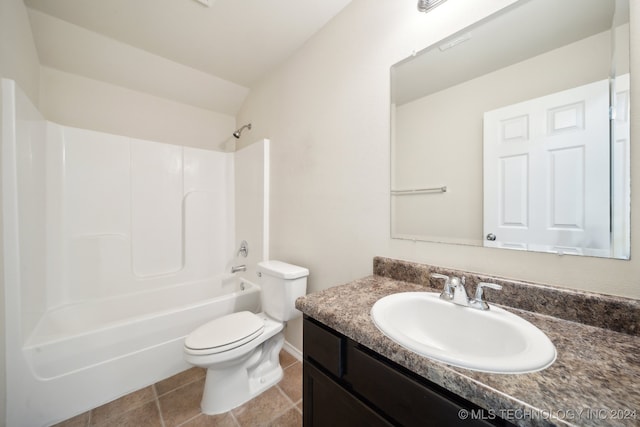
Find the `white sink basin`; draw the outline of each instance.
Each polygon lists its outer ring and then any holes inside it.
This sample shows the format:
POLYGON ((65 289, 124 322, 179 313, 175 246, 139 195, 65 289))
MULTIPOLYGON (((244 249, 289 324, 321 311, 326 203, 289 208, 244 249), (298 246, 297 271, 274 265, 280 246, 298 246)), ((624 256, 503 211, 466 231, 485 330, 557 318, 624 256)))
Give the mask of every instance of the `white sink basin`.
POLYGON ((556 350, 553 344, 545 334, 532 324, 518 316, 495 306, 486 311, 461 306, 439 299, 439 293, 408 292, 390 295, 377 301, 371 311, 373 321, 383 334, 404 347, 418 354, 455 366, 478 371, 493 373, 528 373, 545 369, 555 361, 556 350))

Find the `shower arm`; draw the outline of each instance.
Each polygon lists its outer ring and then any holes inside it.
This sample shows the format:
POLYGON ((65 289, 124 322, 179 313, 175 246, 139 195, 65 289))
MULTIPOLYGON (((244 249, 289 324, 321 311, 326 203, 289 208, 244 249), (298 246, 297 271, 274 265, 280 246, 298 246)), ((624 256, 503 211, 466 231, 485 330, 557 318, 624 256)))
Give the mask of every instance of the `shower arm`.
POLYGON ((250 122, 249 124, 244 125, 238 129, 234 132, 233 131, 233 136, 237 139, 239 139, 241 135, 243 130, 246 129, 251 130, 252 126, 250 122))

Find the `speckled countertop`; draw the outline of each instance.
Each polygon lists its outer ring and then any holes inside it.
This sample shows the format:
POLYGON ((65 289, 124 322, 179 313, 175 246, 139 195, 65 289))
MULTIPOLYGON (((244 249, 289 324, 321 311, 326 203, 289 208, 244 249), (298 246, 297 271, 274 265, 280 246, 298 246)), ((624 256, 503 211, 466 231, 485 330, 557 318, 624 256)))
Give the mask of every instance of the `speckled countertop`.
POLYGON ((454 367, 416 354, 402 347, 386 337, 375 327, 370 316, 371 307, 380 298, 398 292, 426 291, 433 292, 437 290, 421 284, 375 275, 298 298, 296 305, 302 312, 374 351, 491 412, 521 426, 575 425, 584 426, 640 426, 640 337, 506 306, 502 307, 517 314, 535 325, 547 334, 556 347, 558 355, 554 365, 540 372, 525 374, 487 374, 454 367))

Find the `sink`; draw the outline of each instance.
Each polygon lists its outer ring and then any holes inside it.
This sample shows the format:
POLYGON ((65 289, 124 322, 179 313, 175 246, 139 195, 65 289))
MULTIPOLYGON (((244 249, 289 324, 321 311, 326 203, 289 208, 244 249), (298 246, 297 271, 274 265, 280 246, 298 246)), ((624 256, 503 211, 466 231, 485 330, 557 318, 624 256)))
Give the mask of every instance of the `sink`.
POLYGON ((375 324, 382 333, 402 346, 418 354, 455 366, 482 372, 495 373, 516 374, 533 372, 545 369, 555 361, 556 350, 553 344, 543 332, 531 323, 514 314, 495 306, 485 311, 457 305, 439 298, 439 294, 424 292, 408 292, 389 295, 377 301, 372 308, 371 316, 375 324))

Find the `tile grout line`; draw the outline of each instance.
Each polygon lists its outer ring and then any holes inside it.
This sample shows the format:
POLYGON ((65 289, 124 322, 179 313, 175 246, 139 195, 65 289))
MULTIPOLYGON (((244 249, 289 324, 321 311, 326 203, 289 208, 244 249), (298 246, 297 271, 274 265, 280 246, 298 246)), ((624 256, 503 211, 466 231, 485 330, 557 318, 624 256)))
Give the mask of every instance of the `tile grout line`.
POLYGON ((290 406, 285 409, 284 409, 274 417, 273 418, 273 419, 269 421, 272 422, 276 420, 287 412, 291 409, 293 409, 297 410, 296 404, 295 404, 289 396, 282 390, 278 384, 274 385, 280 393, 284 396, 286 400, 290 402, 290 406))
POLYGON ((297 361, 294 360, 293 362, 285 366, 282 366, 281 364, 282 369, 285 370, 294 365, 297 361))
MULTIPOLYGON (((157 394, 158 398, 162 397, 170 393, 174 392, 194 383, 203 379, 206 376, 204 376, 183 384, 177 387, 165 392, 161 394, 157 394)), ((153 384, 154 386, 155 388, 155 384, 153 384)))
POLYGON ((121 416, 138 409, 148 404, 157 399, 155 391, 154 384, 150 385, 142 388, 129 393, 97 407, 93 408, 88 411, 89 416, 87 427, 98 427, 107 423, 116 417, 121 416), (97 424, 93 424, 93 412, 97 409, 110 404, 116 401, 145 389, 147 387, 151 388, 155 397, 150 398, 147 400, 143 400, 125 410, 119 411, 116 415, 112 415, 108 416, 103 420, 97 424))
MULTIPOLYGON (((180 427, 185 425, 199 417, 205 417, 209 415, 199 412, 198 414, 182 422, 175 427, 180 427)), ((233 413, 233 409, 235 409, 236 408, 232 408, 232 409, 224 413, 217 415, 224 415, 226 414, 230 416, 236 427, 241 427, 240 423, 239 422, 236 418, 233 413)))
MULTIPOLYGON (((291 403, 292 401, 286 394, 279 386, 280 385, 276 384, 259 394, 265 393, 270 389, 274 388, 291 404, 280 411, 275 413, 268 421, 266 425, 269 425, 282 416, 290 410, 296 407, 291 403)), ((230 413, 236 423, 240 427, 244 427, 237 419, 234 414, 232 409, 227 413, 230 413)), ((245 404, 238 406, 238 408, 244 405, 245 404)), ((252 398, 251 400, 244 404, 251 402, 252 398)), ((254 399, 258 397, 256 396, 254 399)))
POLYGON ((241 425, 240 423, 234 415, 232 410, 231 410, 227 412, 229 413, 229 414, 232 418, 232 419, 237 427, 241 427, 241 425))
MULTIPOLYGON (((288 368, 293 365, 298 362, 302 363, 298 359, 291 355, 290 356, 292 357, 293 361, 287 365, 286 366, 282 366, 283 369, 283 370, 288 368)), ((282 363, 280 364, 282 365, 282 363)))
POLYGON ((198 413, 198 414, 176 425, 176 427, 180 427, 194 420, 199 417, 205 415, 201 412, 198 413))
POLYGON ((157 410, 158 410, 161 427, 166 427, 161 407, 157 390, 155 384, 152 384, 152 389, 154 394, 156 406, 157 410))
MULTIPOLYGON (((275 385, 285 396, 292 404, 295 409, 298 409, 297 404, 303 400, 302 397, 298 400, 295 403, 280 386, 279 383, 275 385)), ((293 363, 288 367, 284 369, 283 370, 283 371, 289 368, 294 366, 297 361, 293 363)), ((302 380, 300 386, 301 388, 302 386, 302 380)), ((303 412, 300 409, 299 412, 303 412)))

